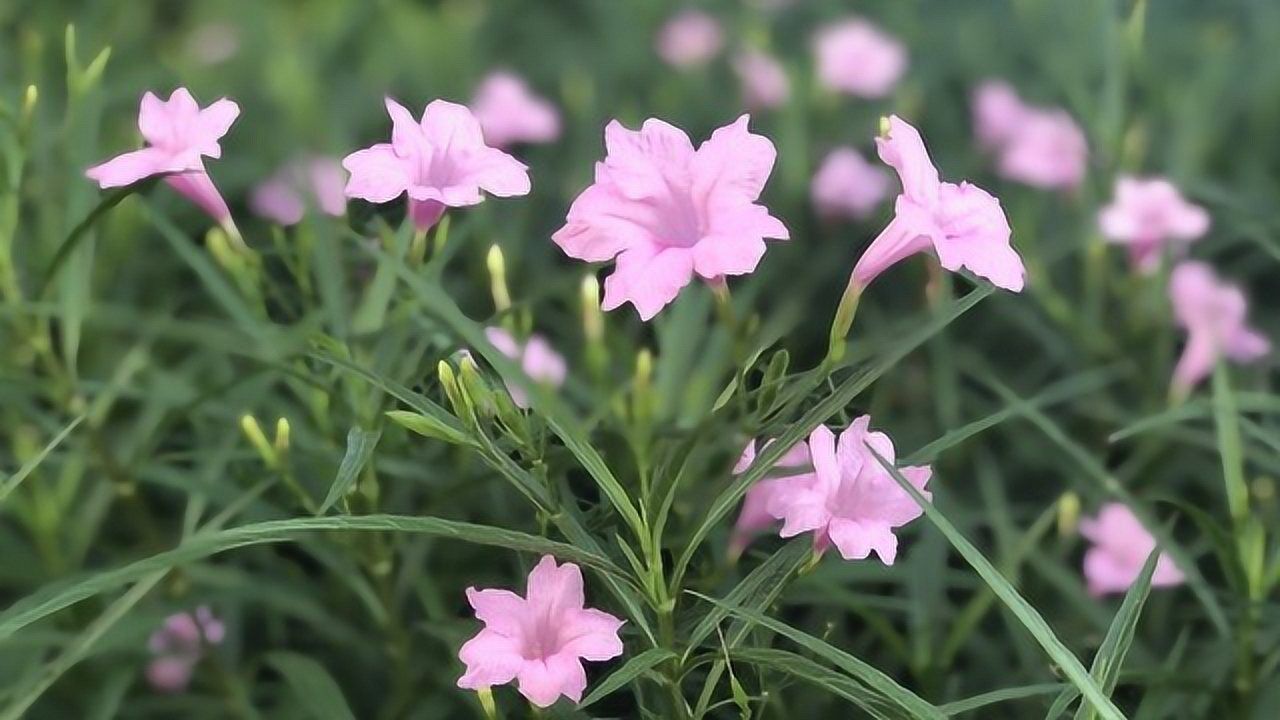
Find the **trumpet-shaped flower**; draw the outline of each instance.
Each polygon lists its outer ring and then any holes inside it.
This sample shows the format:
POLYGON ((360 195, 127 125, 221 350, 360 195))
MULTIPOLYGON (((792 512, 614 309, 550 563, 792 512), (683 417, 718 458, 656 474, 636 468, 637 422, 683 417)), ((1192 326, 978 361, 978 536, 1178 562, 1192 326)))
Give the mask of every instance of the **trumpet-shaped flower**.
POLYGON ((1015 292, 1023 289, 1025 270, 1021 259, 1010 243, 1011 230, 998 200, 984 190, 966 182, 958 184, 941 182, 918 131, 899 117, 889 117, 887 135, 876 140, 881 159, 896 170, 904 189, 895 202, 895 217, 866 250, 855 266, 852 282, 862 288, 883 271, 904 258, 929 249, 935 252, 942 267, 954 272, 963 267, 1001 287, 1015 292))
POLYGON ((723 46, 723 32, 720 24, 714 17, 704 12, 690 9, 679 12, 668 20, 659 30, 655 44, 658 55, 667 63, 678 68, 688 68, 704 64, 716 56, 723 46))
MULTIPOLYGON (((497 327, 488 327, 485 332, 487 338, 500 352, 518 362, 525 373, 531 380, 553 387, 558 387, 563 384, 567 372, 565 360, 551 348, 550 344, 540 335, 533 335, 524 343, 520 343, 507 330, 497 327)), ((514 403, 521 408, 529 408, 529 400, 527 392, 517 385, 507 382, 506 386, 514 403)))
MULTIPOLYGON (((1097 516, 1081 518, 1079 530, 1093 545, 1084 556, 1084 572, 1089 592, 1094 596, 1125 592, 1137 579, 1149 555, 1156 547, 1156 541, 1127 506, 1121 503, 1108 503, 1101 508, 1097 516)), ((1184 582, 1184 575, 1167 555, 1160 553, 1150 584, 1154 587, 1174 586, 1184 582)))
POLYGON ((560 135, 560 118, 557 109, 551 102, 534 94, 522 78, 510 72, 499 71, 491 74, 480 84, 470 106, 482 128, 485 142, 491 146, 500 148, 519 143, 546 143, 555 140, 560 135))
POLYGON ((166 183, 193 202, 221 225, 230 225, 230 212, 225 201, 207 174, 203 162, 204 157, 218 159, 221 155, 220 140, 240 114, 236 102, 223 98, 202 110, 187 88, 178 88, 172 92, 168 100, 161 100, 151 92, 145 93, 141 101, 138 122, 139 129, 147 144, 144 148, 119 155, 86 171, 86 175, 104 189, 129 185, 153 176, 163 176, 166 183))
POLYGON ((860 219, 869 215, 885 198, 889 192, 890 179, 882 169, 869 163, 858 151, 848 147, 838 147, 831 151, 822 162, 811 183, 811 195, 812 201, 819 214, 828 217, 845 217, 860 219))
POLYGON ((1170 254, 1176 257, 1207 232, 1210 222, 1208 213, 1202 208, 1187 201, 1173 184, 1162 178, 1146 178, 1120 177, 1116 184, 1114 201, 1099 212, 1099 224, 1104 236, 1108 241, 1128 246, 1132 266, 1142 272, 1152 272, 1158 267, 1166 247, 1170 248, 1170 254))
POLYGON ((576 702, 580 700, 587 683, 581 660, 600 661, 612 659, 624 651, 618 632, 624 621, 605 612, 584 607, 583 579, 579 567, 571 562, 558 566, 554 558, 547 554, 529 574, 525 598, 507 590, 467 588, 467 598, 477 617, 486 626, 460 648, 459 655, 467 670, 457 682, 459 687, 479 690, 517 680, 519 691, 537 707, 549 707, 562 695, 576 702))
MULTIPOLYGON (((893 565, 897 551, 897 539, 893 530, 920 516, 923 511, 876 457, 876 452, 887 462, 894 461, 894 448, 887 434, 869 431, 870 417, 863 416, 856 419, 837 439, 830 429, 820 426, 813 431, 808 442, 814 473, 782 486, 770 497, 768 508, 771 515, 784 521, 780 536, 790 537, 806 532, 814 532, 816 551, 821 552, 834 543, 844 560, 865 559, 874 551, 884 564, 893 565)), ((930 466, 910 466, 899 469, 900 473, 928 499, 932 494, 924 489, 932 473, 930 466)))
POLYGON ((322 213, 339 218, 345 214, 347 200, 344 192, 345 174, 339 161, 329 157, 315 157, 292 162, 272 177, 257 186, 250 197, 250 206, 257 214, 282 226, 294 225, 301 221, 309 202, 314 204, 322 213))
POLYGON ((615 270, 606 280, 602 307, 608 311, 630 301, 647 322, 697 275, 707 280, 753 272, 765 251, 765 238, 788 239, 787 228, 756 202, 771 172, 777 152, 768 138, 748 132, 748 115, 718 129, 696 151, 685 132, 661 120, 648 119, 639 131, 630 131, 614 120, 605 129, 606 159, 596 165, 595 182, 576 198, 569 210, 566 224, 551 237, 567 255, 592 263, 616 258, 615 270))
POLYGON ((880 98, 889 94, 907 68, 908 56, 904 44, 863 19, 849 19, 825 27, 818 32, 814 41, 818 79, 823 85, 832 90, 866 98, 880 98))
MULTIPOLYGON (((742 507, 729 541, 729 557, 738 557, 755 535, 775 524, 776 520, 768 511, 772 499, 779 489, 792 482, 808 482, 806 476, 795 471, 810 464, 808 445, 803 440, 787 450, 775 464, 775 468, 793 472, 787 476, 759 480, 747 491, 742 507)), ((756 442, 753 438, 747 444, 732 471, 736 476, 746 472, 756 458, 756 442)), ((771 440, 765 443, 765 448, 772 444, 771 440)))
POLYGON ((1176 266, 1170 277, 1169 292, 1176 320, 1187 331, 1188 339, 1173 374, 1173 388, 1176 394, 1185 395, 1211 373, 1220 356, 1242 363, 1256 360, 1267 354, 1271 347, 1269 340, 1246 324, 1247 300, 1239 287, 1220 280, 1209 265, 1195 261, 1185 261, 1176 266))
POLYGON ((384 102, 393 122, 391 143, 380 143, 348 155, 341 164, 351 174, 345 190, 347 196, 383 204, 407 193, 410 214, 420 232, 438 222, 446 207, 465 207, 483 202, 485 192, 500 197, 520 196, 530 192, 530 182, 526 166, 504 152, 486 144, 480 125, 471 111, 464 106, 442 100, 434 100, 425 107, 421 122, 415 121, 409 111, 389 97, 384 102))
POLYGON ((736 55, 733 60, 733 68, 741 81, 744 103, 748 109, 765 109, 779 107, 786 102, 790 94, 790 82, 785 70, 779 61, 767 53, 757 50, 747 50, 736 55))
POLYGON ((206 646, 219 645, 225 637, 225 628, 222 622, 214 616, 208 607, 200 606, 193 612, 178 613, 168 617, 160 628, 153 632, 149 639, 148 646, 153 658, 146 667, 146 676, 149 683, 158 692, 173 693, 184 691, 189 683, 195 667, 203 656, 206 646))

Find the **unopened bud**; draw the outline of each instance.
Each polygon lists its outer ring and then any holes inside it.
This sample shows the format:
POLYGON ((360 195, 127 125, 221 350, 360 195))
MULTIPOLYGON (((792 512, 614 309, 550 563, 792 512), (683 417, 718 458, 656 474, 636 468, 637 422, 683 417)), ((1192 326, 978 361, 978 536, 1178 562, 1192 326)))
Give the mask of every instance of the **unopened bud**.
POLYGON ((598 342, 603 336, 603 317, 600 306, 600 294, 599 283, 595 275, 587 275, 583 280, 581 287, 581 294, 584 334, 588 342, 598 342))
POLYGON ((256 418, 251 414, 246 414, 241 417, 240 423, 242 431, 251 444, 259 454, 268 467, 274 469, 277 465, 277 456, 273 447, 267 438, 256 418))
POLYGON ((282 456, 288 452, 290 444, 290 438, 291 430, 289 420, 285 417, 281 417, 277 420, 274 447, 278 455, 282 456))
POLYGON ((1067 537, 1075 532, 1079 521, 1081 506, 1079 496, 1072 492, 1066 492, 1059 500, 1057 510, 1057 528, 1060 537, 1067 537))
POLYGON ((500 313, 505 311, 510 307, 511 302, 506 279, 505 262, 501 248, 495 244, 489 249, 486 261, 487 267, 490 275, 491 291, 495 308, 500 313))
POLYGON ((881 116, 879 120, 879 133, 880 137, 885 138, 889 136, 891 128, 890 118, 886 116, 881 116))

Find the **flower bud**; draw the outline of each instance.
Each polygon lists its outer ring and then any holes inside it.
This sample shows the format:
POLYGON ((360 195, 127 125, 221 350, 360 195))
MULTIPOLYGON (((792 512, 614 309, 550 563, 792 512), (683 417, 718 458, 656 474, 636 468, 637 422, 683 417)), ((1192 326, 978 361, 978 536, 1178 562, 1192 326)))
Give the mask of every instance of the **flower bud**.
POLYGON ((246 413, 240 418, 241 430, 269 468, 274 469, 278 466, 278 456, 272 445, 268 440, 259 423, 253 415, 246 413))
POLYGON ((496 311, 500 313, 510 308, 511 302, 506 279, 505 262, 501 248, 496 244, 489 249, 486 261, 487 268, 490 275, 491 292, 496 311))

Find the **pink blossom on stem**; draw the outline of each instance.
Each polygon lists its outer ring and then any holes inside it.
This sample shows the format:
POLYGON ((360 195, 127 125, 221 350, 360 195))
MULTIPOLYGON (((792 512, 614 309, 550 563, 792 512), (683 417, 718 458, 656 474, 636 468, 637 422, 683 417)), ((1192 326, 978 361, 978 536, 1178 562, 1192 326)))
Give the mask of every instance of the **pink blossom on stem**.
POLYGON ((984 149, 993 150, 1003 146, 1018 130, 1027 115, 1028 110, 1014 89, 1006 82, 998 80, 986 80, 973 92, 972 101, 975 134, 979 143, 984 149))
POLYGON ((1142 272, 1150 273, 1158 268, 1167 247, 1174 258, 1183 254, 1188 246, 1206 233, 1210 224, 1209 215, 1203 208, 1188 202, 1171 182, 1162 178, 1144 178, 1122 177, 1117 180, 1114 200, 1098 213, 1099 225, 1104 236, 1109 242, 1127 245, 1133 267, 1142 272))
POLYGON ((713 16, 698 10, 688 9, 678 13, 666 21, 659 31, 655 42, 657 53, 667 63, 678 68, 687 68, 705 64, 719 53, 723 45, 723 32, 720 24, 713 16))
POLYGON ((1208 264, 1195 261, 1184 261, 1174 268, 1170 278, 1169 293, 1177 323, 1187 331, 1188 339, 1173 374, 1173 390, 1176 395, 1185 395, 1211 373, 1218 360, 1223 357, 1243 364, 1256 360, 1270 352, 1271 344, 1267 338, 1246 324, 1247 300, 1239 287, 1220 280, 1208 264))
POLYGON ((997 165, 998 172, 1006 178, 1042 189, 1070 189, 1079 185, 1084 178, 1087 168, 1088 147, 1084 132, 1064 110, 1028 110, 1017 131, 1009 137, 1000 153, 997 165))
MULTIPOLYGON (((1115 502, 1104 504, 1096 517, 1082 517, 1079 526, 1080 533, 1094 545, 1085 554, 1083 569, 1089 592, 1095 596, 1125 592, 1137 579, 1149 555, 1156 547, 1156 540, 1142 525, 1132 511, 1125 504, 1115 502)), ((1174 586, 1184 583, 1184 575, 1167 555, 1160 553, 1151 582, 1152 587, 1174 586)))
MULTIPOLYGON (((523 345, 502 327, 488 327, 485 331, 487 339, 501 352, 519 363, 522 369, 533 381, 553 387, 562 386, 567 373, 566 363, 562 356, 555 352, 544 337, 534 334, 523 345)), ((516 384, 507 382, 506 386, 515 404, 519 407, 528 409, 529 405, 528 393, 516 384)))
POLYGON ((790 81, 782 64, 774 57, 762 51, 756 50, 746 50, 736 55, 733 60, 733 67, 742 85, 744 104, 750 109, 766 109, 779 107, 786 102, 790 94, 790 81))
POLYGON ((519 143, 548 143, 559 137, 561 130, 559 112, 551 102, 534 94, 522 78, 510 72, 499 71, 490 74, 479 86, 471 103, 471 108, 483 131, 485 142, 491 146, 500 148, 519 143))
POLYGON ((545 708, 551 705, 562 695, 579 702, 587 682, 581 660, 604 661, 622 655, 623 647, 618 632, 624 621, 603 611, 584 608, 583 580, 579 567, 571 562, 558 566, 553 556, 545 555, 529 575, 525 598, 507 590, 467 588, 467 598, 484 628, 460 648, 459 656, 467 669, 457 682, 459 687, 479 690, 517 680, 519 691, 534 705, 545 708))
POLYGON ((292 162, 272 177, 257 186, 250 196, 250 206, 255 213, 282 226, 294 225, 301 221, 309 202, 313 203, 322 213, 339 218, 345 214, 347 200, 344 191, 345 173, 338 159, 323 157, 315 157, 292 162))
POLYGON ((908 64, 907 50, 902 43, 866 20, 854 18, 823 27, 815 36, 814 45, 819 83, 831 90, 866 98, 880 98, 889 94, 905 71, 908 64))
POLYGON ((608 311, 630 301, 644 320, 649 320, 697 276, 708 281, 753 272, 766 250, 764 239, 788 239, 787 228, 762 205, 756 203, 771 172, 776 154, 771 140, 749 132, 747 114, 719 129, 695 151, 686 133, 662 120, 648 119, 639 131, 630 131, 614 120, 605 129, 606 159, 596 165, 594 184, 582 192, 570 206, 566 224, 551 237, 567 255, 592 263, 616 258, 615 270, 606 280, 602 307, 608 311))
POLYGON ((823 160, 811 183, 811 195, 812 201, 819 214, 828 217, 844 217, 859 219, 867 217, 888 195, 891 180, 882 169, 872 165, 855 149, 847 147, 839 147, 832 150, 823 160))
POLYGON ((888 119, 888 134, 876 140, 881 159, 896 170, 904 189, 895 201, 895 217, 865 251, 853 270, 851 284, 863 289, 884 270, 906 257, 931 249, 935 252, 942 267, 954 272, 963 267, 1000 287, 1017 292, 1024 287, 1025 267, 1010 242, 1011 230, 998 200, 984 190, 966 182, 958 184, 941 182, 918 131, 895 115, 888 119))
MULTIPOLYGON (((769 512, 768 508, 775 494, 789 482, 810 482, 804 474, 794 473, 795 469, 807 467, 810 463, 808 446, 802 440, 785 452, 773 467, 782 470, 790 470, 793 474, 781 477, 760 480, 747 491, 742 507, 729 541, 729 556, 734 559, 740 555, 755 535, 775 524, 776 520, 769 512)), ((747 471, 756 458, 756 440, 750 440, 732 471, 735 476, 747 471)), ((765 443, 765 448, 772 444, 771 440, 765 443)))
POLYGON ((149 684, 158 692, 177 693, 186 689, 196 666, 204 654, 206 647, 221 644, 225 636, 225 627, 207 606, 200 606, 193 612, 178 613, 168 617, 160 628, 153 632, 149 639, 148 646, 153 658, 149 663, 145 672, 149 684))
POLYGON ((347 196, 384 204, 406 193, 409 199, 410 214, 420 232, 429 229, 440 218, 446 207, 465 207, 483 202, 485 192, 500 197, 521 196, 531 191, 527 167, 505 152, 485 144, 480 124, 465 106, 437 99, 427 105, 419 122, 399 103, 387 97, 385 104, 393 122, 392 143, 381 143, 350 154, 341 162, 350 175, 345 191, 347 196))

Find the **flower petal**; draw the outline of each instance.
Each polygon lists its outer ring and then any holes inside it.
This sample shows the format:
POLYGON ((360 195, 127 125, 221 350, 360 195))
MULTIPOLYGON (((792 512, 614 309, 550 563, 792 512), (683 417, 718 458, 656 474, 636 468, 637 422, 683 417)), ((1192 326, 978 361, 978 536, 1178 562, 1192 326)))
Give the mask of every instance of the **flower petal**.
POLYGON ((559 566, 551 555, 544 555, 528 576, 526 594, 528 611, 537 616, 558 617, 560 613, 575 610, 581 610, 584 604, 583 581, 580 569, 576 564, 567 562, 559 566))
POLYGON ((145 148, 141 150, 121 154, 105 162, 90 168, 85 173, 87 177, 97 182, 102 189, 127 186, 151 176, 168 171, 170 158, 167 153, 153 148, 145 148))
POLYGON ((519 640, 505 636, 486 628, 462 645, 459 651, 459 659, 466 665, 466 671, 457 681, 458 687, 470 689, 480 689, 503 684, 512 681, 528 663, 522 656, 519 640))
POLYGON ((363 199, 377 203, 387 202, 404 193, 409 186, 411 175, 405 160, 397 156, 392 144, 379 144, 357 151, 344 158, 342 165, 350 174, 345 191, 348 196, 363 199))
POLYGON ((894 114, 889 119, 889 131, 886 136, 875 138, 881 160, 895 169, 901 181, 904 195, 919 205, 929 209, 937 201, 940 184, 939 174, 930 157, 918 130, 894 114))
POLYGON ((507 637, 517 638, 521 635, 523 623, 528 610, 525 599, 510 591, 499 589, 483 589, 467 588, 466 595, 469 603, 474 610, 477 618, 484 623, 487 629, 507 637))
POLYGON ((585 672, 580 660, 569 654, 555 654, 543 660, 531 660, 524 663, 519 672, 519 691, 534 705, 543 708, 551 706, 562 694, 575 702, 579 701, 586 686, 585 672))
POLYGON ((606 310, 615 309, 625 302, 631 302, 642 320, 647 321, 676 297, 681 289, 691 281, 693 276, 693 253, 685 248, 660 248, 653 246, 640 246, 627 249, 618 256, 615 270, 605 281, 605 292, 601 307, 606 310))

